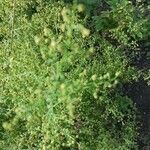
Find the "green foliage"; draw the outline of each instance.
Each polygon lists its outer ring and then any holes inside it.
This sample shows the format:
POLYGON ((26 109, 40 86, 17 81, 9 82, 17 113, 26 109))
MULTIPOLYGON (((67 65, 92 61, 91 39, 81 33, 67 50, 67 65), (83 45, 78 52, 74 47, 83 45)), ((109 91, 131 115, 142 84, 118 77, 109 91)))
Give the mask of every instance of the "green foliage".
POLYGON ((135 110, 134 106, 129 98, 123 95, 121 91, 122 84, 130 82, 138 78, 135 67, 129 66, 129 62, 124 52, 124 47, 129 47, 136 44, 137 39, 142 37, 142 28, 143 21, 139 22, 134 20, 134 8, 130 3, 122 4, 117 4, 111 11, 103 12, 100 16, 96 16, 96 26, 97 30, 103 32, 102 34, 94 31, 88 27, 87 22, 89 18, 83 13, 85 6, 75 3, 65 3, 62 1, 57 1, 53 0, 49 1, 37 0, 36 1, 30 0, 26 1, 22 0, 16 1, 15 0, 10 2, 6 1, 0 2, 3 9, 0 10, 1 30, 0 40, 1 44, 0 57, 0 117, 0 149, 7 150, 25 149, 30 150, 68 150, 74 149, 85 150, 104 150, 129 150, 136 147, 135 141, 136 135, 135 110), (110 41, 107 35, 108 33, 112 39, 117 40, 118 46, 110 41), (131 35, 133 38, 130 45, 131 35))
POLYGON ((129 45, 133 44, 132 42, 137 39, 142 38, 143 33, 145 28, 143 26, 145 22, 143 21, 145 20, 140 18, 143 16, 139 16, 140 10, 136 10, 139 8, 134 7, 131 3, 126 1, 122 1, 122 3, 115 3, 115 6, 111 5, 113 6, 111 11, 106 11, 102 12, 100 16, 96 16, 94 17, 95 21, 95 26, 97 31, 100 31, 105 32, 108 34, 110 34, 113 39, 117 40, 117 42, 125 45, 129 45), (136 12, 139 11, 138 13, 136 12))
POLYGON ((145 74, 144 78, 147 82, 149 86, 150 84, 150 70, 148 70, 145 74))
POLYGON ((93 1, 89 0, 78 0, 79 3, 83 3, 87 5, 91 5, 96 4, 101 1, 99 0, 91 0, 93 1))

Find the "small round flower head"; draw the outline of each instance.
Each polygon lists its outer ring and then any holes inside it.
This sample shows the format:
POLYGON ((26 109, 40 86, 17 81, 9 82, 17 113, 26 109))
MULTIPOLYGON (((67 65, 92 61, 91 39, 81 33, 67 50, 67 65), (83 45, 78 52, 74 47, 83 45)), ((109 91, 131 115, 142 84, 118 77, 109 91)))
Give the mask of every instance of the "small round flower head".
POLYGON ((105 79, 110 77, 110 75, 111 74, 107 73, 103 76, 105 79))
POLYGON ((85 76, 87 72, 86 69, 84 69, 83 73, 85 76))
POLYGON ((94 52, 94 48, 92 46, 90 49, 89 47, 89 52, 92 53, 94 52))
POLYGON ((114 85, 117 85, 118 84, 118 80, 115 80, 114 83, 114 85))
POLYGON ((69 21, 68 18, 67 14, 69 10, 64 7, 61 13, 62 16, 64 21, 67 22, 69 21))
POLYGON ((115 74, 116 77, 120 76, 121 72, 119 71, 118 70, 115 74))
POLYGON ((35 35, 34 40, 37 45, 39 44, 41 39, 37 36, 36 37, 35 35))
POLYGON ((45 36, 48 36, 49 34, 49 29, 48 28, 44 28, 44 30, 43 31, 45 36))
POLYGON ((95 91, 93 95, 96 100, 98 97, 97 93, 95 91))
POLYGON ((83 12, 85 9, 84 5, 82 4, 80 4, 77 6, 78 12, 83 12))
POLYGON ((64 90, 65 86, 65 84, 61 84, 60 87, 61 90, 64 90))
POLYGON ((90 32, 90 30, 86 28, 83 28, 81 32, 83 37, 84 38, 89 36, 90 32))
POLYGON ((47 44, 49 40, 47 39, 45 39, 45 43, 47 44))
POLYGON ((66 15, 66 11, 67 12, 65 7, 64 7, 61 12, 62 17, 63 16, 66 15))
POLYGON ((56 42, 53 40, 52 39, 50 46, 51 48, 55 48, 56 46, 56 42))
POLYGON ((65 30, 65 24, 61 24, 60 28, 63 33, 65 30))
POLYGON ((5 121, 2 125, 5 130, 7 130, 11 131, 12 129, 12 125, 10 123, 6 122, 5 121))
POLYGON ((92 75, 91 79, 94 81, 96 80, 96 74, 92 75))

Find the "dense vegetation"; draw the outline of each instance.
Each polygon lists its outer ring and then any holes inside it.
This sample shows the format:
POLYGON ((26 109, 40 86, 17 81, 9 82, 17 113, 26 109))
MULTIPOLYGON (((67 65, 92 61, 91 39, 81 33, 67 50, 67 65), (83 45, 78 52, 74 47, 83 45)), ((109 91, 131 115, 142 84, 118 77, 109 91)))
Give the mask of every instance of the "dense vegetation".
POLYGON ((149 10, 148 4, 140 1, 134 4, 127 0, 94 0, 81 0, 77 1, 53 0, 4 0, 0 2, 0 25, 1 29, 0 38, 0 135, 0 149, 5 150, 103 150, 133 150, 137 149, 137 136, 136 109, 131 99, 125 95, 122 89, 123 85, 136 81, 141 77, 150 82, 148 69, 141 70, 134 65, 135 60, 139 60, 141 56, 139 50, 139 44, 141 40, 148 44, 149 30, 149 22, 146 14, 149 10))

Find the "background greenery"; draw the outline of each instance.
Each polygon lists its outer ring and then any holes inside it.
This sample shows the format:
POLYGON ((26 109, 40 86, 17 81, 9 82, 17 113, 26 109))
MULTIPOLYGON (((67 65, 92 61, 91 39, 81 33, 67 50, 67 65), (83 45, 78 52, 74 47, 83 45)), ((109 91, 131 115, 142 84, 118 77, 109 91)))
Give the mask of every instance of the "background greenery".
POLYGON ((87 1, 39 0, 14 0, 10 1, 4 0, 0 2, 0 25, 1 29, 0 38, 0 116, 0 149, 7 150, 22 150, 26 149, 31 150, 109 150, 131 150, 137 149, 137 140, 136 109, 132 101, 123 93, 122 89, 123 85, 137 80, 142 76, 149 81, 149 72, 140 70, 132 65, 135 59, 139 59, 138 50, 138 43, 143 40, 147 41, 149 35, 148 20, 145 14, 150 9, 144 3, 138 2, 134 5, 128 0, 87 1))

